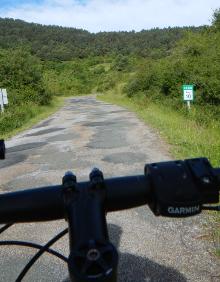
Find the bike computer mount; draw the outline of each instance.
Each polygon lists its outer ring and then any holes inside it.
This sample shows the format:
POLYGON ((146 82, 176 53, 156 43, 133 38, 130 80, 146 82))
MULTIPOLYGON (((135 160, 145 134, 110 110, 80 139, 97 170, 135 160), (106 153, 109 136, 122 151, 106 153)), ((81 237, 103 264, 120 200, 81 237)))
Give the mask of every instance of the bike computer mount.
POLYGON ((208 160, 205 158, 198 158, 194 159, 190 159, 182 161, 172 161, 149 164, 145 166, 145 175, 150 178, 150 180, 152 187, 152 197, 149 205, 154 214, 170 217, 183 217, 195 215, 201 212, 204 203, 218 203, 219 199, 219 190, 217 176, 215 176, 214 171, 208 160))

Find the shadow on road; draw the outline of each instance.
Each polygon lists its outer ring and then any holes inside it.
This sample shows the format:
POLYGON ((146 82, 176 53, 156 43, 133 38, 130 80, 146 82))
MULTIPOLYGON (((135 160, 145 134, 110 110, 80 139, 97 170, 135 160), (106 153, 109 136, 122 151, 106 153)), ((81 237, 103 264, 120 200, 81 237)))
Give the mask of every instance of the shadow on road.
MULTIPOLYGON (((119 252, 119 259, 118 278, 118 282, 160 282, 158 281, 165 282, 184 282, 188 280, 182 274, 173 268, 162 265, 152 261, 146 258, 132 254, 119 252)), ((114 224, 108 224, 109 233, 111 242, 118 248, 120 244, 120 240, 122 232, 122 228, 114 224)), ((67 279, 62 282, 71 282, 67 279)), ((144 241, 143 244, 144 247, 144 241)))

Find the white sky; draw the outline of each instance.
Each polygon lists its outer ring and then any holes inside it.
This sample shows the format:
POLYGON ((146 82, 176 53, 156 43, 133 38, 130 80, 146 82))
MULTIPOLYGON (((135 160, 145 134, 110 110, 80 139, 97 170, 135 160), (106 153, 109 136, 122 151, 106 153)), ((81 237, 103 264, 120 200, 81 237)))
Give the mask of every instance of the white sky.
POLYGON ((46 0, 39 0, 37 5, 35 1, 29 1, 23 0, 22 4, 17 4, 16 0, 6 7, 2 5, 0 0, 0 17, 5 17, 21 19, 30 22, 45 24, 51 24, 71 27, 82 28, 92 32, 105 31, 134 30, 139 31, 143 29, 149 29, 155 27, 182 26, 187 26, 192 25, 197 26, 206 24, 210 24, 213 12, 216 8, 220 8, 220 0, 132 0, 46 0))

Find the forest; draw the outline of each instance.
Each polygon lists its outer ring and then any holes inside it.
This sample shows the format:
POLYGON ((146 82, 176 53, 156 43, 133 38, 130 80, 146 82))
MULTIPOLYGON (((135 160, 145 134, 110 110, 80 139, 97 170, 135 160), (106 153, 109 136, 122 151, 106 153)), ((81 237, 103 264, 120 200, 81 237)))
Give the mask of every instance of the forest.
POLYGON ((191 30, 197 33, 205 27, 166 28, 162 29, 157 28, 149 30, 143 30, 140 32, 102 32, 94 34, 84 30, 54 26, 44 26, 39 24, 27 23, 21 20, 7 19, 0 18, 0 48, 8 48, 27 47, 32 54, 45 61, 49 60, 56 61, 67 61, 79 58, 81 59, 93 56, 102 56, 119 54, 124 55, 133 55, 145 57, 154 56, 156 51, 158 56, 162 56, 174 47, 176 41, 183 37, 185 31, 191 30))

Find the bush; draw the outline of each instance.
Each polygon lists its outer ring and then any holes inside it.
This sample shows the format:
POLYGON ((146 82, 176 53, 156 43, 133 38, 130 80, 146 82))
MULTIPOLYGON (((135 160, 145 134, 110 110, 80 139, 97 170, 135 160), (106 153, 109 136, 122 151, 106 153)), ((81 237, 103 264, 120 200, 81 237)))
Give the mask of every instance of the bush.
POLYGON ((15 105, 32 102, 40 105, 44 105, 49 103, 51 99, 51 95, 50 92, 46 92, 43 82, 42 67, 40 60, 30 54, 27 50, 19 49, 13 50, 0 50, 0 82, 1 86, 8 89, 9 94, 10 104, 9 109, 15 105))

